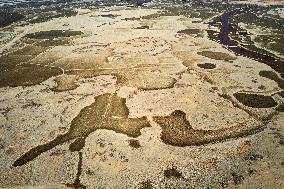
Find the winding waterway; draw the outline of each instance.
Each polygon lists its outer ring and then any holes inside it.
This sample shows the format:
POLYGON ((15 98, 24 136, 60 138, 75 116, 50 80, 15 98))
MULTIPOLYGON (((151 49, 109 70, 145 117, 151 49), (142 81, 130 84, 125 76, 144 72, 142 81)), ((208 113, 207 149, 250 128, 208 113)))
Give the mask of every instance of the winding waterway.
POLYGON ((215 31, 209 30, 207 31, 208 35, 211 40, 217 41, 228 48, 230 50, 234 52, 235 54, 247 57, 255 60, 265 64, 269 66, 277 72, 280 73, 284 73, 284 63, 282 59, 278 57, 274 56, 271 56, 267 54, 263 54, 259 52, 253 51, 246 48, 242 47, 240 43, 232 39, 231 39, 229 35, 233 32, 237 30, 237 28, 233 27, 231 23, 230 24, 230 19, 235 16, 241 14, 245 14, 248 10, 249 12, 250 8, 237 8, 223 14, 219 17, 211 22, 209 22, 209 25, 216 25, 220 22, 220 29, 219 33, 215 36, 215 31))

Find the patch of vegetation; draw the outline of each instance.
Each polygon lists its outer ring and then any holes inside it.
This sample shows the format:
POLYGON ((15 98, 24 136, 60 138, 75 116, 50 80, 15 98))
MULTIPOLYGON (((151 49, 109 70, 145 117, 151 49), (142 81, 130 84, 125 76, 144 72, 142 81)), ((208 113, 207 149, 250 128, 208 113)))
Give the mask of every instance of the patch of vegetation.
POLYGON ((244 105, 249 107, 256 108, 271 108, 277 106, 277 104, 274 99, 270 96, 259 95, 257 94, 239 93, 235 93, 234 96, 236 99, 244 105))
POLYGON ((8 26, 13 23, 23 19, 25 18, 25 16, 21 14, 14 12, 7 11, 1 10, 0 11, 0 27, 4 27, 8 26))
POLYGON ((196 54, 204 56, 211 59, 219 60, 228 61, 232 61, 236 59, 236 57, 234 57, 226 53, 221 52, 207 51, 203 51, 199 52, 196 54))
POLYGON ((70 37, 74 36, 81 35, 84 33, 80 31, 61 30, 50 30, 48 31, 42 31, 34 33, 27 34, 25 37, 32 39, 47 39, 51 40, 55 38, 70 37))
POLYGON ((212 69, 216 68, 216 65, 211 63, 206 63, 202 64, 197 64, 198 67, 205 69, 212 69))

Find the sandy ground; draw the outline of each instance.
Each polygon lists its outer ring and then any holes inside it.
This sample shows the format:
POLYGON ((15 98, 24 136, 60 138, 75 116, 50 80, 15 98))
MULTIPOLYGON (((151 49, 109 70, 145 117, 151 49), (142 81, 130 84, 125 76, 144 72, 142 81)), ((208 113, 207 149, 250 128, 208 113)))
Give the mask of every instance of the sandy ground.
POLYGON ((0 85, 0 187, 5 188, 195 188, 252 188, 279 189, 284 188, 284 114, 276 109, 284 102, 279 84, 272 80, 259 76, 260 71, 273 71, 270 67, 250 59, 235 55, 216 42, 210 41, 206 36, 207 25, 182 16, 156 16, 161 10, 155 9, 123 8, 119 7, 106 10, 80 10, 77 16, 66 18, 62 17, 45 22, 16 28, 19 36, 1 47, 11 54, 1 55, 1 63, 12 62, 4 68, 8 70, 0 85), (258 95, 260 101, 248 105, 236 98, 241 93, 258 95), (78 35, 64 37, 64 32, 50 39, 51 33, 35 33, 52 30, 81 31, 78 35), (262 102, 262 97, 268 97, 262 102))

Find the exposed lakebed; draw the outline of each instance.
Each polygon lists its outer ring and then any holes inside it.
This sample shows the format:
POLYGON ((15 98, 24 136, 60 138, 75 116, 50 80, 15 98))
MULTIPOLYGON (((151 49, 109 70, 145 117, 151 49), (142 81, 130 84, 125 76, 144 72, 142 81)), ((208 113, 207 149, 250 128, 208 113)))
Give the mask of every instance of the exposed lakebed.
MULTIPOLYGON (((13 6, 14 12, 23 13, 26 17, 22 20, 16 21, 1 30, 1 36, 10 35, 1 42, 0 73, 0 146, 0 187, 28 186, 87 188, 206 188, 237 187, 245 185, 256 173, 270 180, 280 179, 279 171, 283 155, 281 125, 283 125, 283 73, 271 68, 254 58, 240 55, 219 41, 217 35, 209 39, 206 35, 207 21, 213 17, 218 19, 225 15, 227 11, 246 6, 215 3, 206 6, 201 2, 186 2, 182 4, 167 4, 155 2, 141 8, 130 5, 125 1, 91 2, 61 1, 56 3, 52 2, 31 1, 30 4, 21 3, 13 6), (270 164, 269 168, 259 166, 258 163, 270 164), (263 176, 263 172, 268 172, 269 176, 263 176)), ((218 23, 212 24, 222 29, 228 21, 233 24, 228 36, 237 41, 237 47, 244 48, 236 35, 248 36, 248 32, 238 30, 236 17, 241 14, 234 11, 218 23)), ((270 52, 264 54, 273 57, 278 57, 270 52)), ((246 43, 248 38, 242 37, 246 43)), ((255 51, 261 54, 265 51, 255 51)))

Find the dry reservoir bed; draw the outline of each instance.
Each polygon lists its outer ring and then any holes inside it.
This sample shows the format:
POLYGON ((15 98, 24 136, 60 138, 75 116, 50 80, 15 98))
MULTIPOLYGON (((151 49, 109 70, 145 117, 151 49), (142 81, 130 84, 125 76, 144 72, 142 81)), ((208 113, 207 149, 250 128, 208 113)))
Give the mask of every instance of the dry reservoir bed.
POLYGON ((79 8, 77 15, 56 18, 46 21, 28 25, 15 26, 12 30, 18 34, 11 40, 1 44, 0 107, 0 187, 9 188, 152 188, 284 188, 284 153, 283 74, 275 72, 270 66, 242 56, 237 56, 218 43, 208 39, 207 34, 208 25, 203 21, 189 17, 163 14, 161 9, 118 7, 92 10, 79 8))

